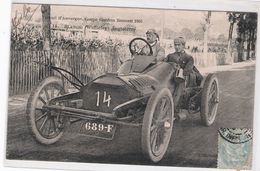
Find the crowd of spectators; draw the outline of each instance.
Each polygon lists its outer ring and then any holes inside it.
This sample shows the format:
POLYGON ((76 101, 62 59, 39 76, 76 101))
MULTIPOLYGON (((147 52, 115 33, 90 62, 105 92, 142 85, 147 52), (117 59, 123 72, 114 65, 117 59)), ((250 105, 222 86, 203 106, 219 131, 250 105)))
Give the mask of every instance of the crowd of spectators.
POLYGON ((219 53, 226 53, 227 52, 227 48, 225 47, 220 46, 216 46, 214 47, 210 47, 208 48, 208 52, 219 53))
MULTIPOLYGON (((224 47, 218 46, 210 46, 212 47, 208 47, 208 52, 211 53, 226 53, 227 51, 228 50, 224 47)), ((198 46, 195 46, 191 48, 191 53, 199 53, 203 52, 203 47, 199 48, 198 46)))

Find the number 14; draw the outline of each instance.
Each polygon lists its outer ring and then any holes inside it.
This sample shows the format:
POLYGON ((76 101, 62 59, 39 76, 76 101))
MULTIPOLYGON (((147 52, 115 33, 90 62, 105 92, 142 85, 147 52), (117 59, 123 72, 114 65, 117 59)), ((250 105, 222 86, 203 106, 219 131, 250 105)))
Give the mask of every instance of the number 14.
MULTIPOLYGON (((103 96, 103 103, 107 103, 107 106, 110 107, 111 96, 109 95, 107 95, 106 91, 104 91, 103 96)), ((100 91, 98 91, 94 94, 97 94, 97 99, 96 106, 99 106, 100 104, 100 91)))

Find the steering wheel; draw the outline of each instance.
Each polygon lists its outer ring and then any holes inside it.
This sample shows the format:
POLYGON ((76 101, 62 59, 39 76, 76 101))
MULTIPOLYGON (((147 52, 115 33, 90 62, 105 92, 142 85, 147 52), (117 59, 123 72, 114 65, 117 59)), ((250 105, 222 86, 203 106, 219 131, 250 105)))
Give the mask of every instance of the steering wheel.
POLYGON ((152 56, 153 54, 152 48, 151 46, 145 39, 141 38, 135 38, 131 40, 129 44, 129 49, 132 55, 145 55, 152 56), (139 40, 145 42, 145 46, 144 46, 141 48, 136 48, 136 41, 138 41, 139 40), (148 54, 147 54, 142 51, 146 46, 148 46, 149 52, 148 54))

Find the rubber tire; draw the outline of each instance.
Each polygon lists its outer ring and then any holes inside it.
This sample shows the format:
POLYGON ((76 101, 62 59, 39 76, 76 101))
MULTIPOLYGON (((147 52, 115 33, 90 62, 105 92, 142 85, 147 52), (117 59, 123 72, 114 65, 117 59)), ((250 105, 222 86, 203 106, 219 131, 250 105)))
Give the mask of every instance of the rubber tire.
POLYGON ((35 106, 34 106, 39 94, 44 87, 50 84, 56 84, 62 87, 63 87, 63 84, 61 79, 57 77, 53 76, 43 79, 38 85, 37 85, 31 93, 27 103, 27 108, 26 113, 27 119, 27 123, 29 130, 36 141, 40 143, 45 145, 49 145, 54 143, 58 141, 62 136, 63 135, 63 131, 60 132, 56 137, 49 139, 42 136, 39 132, 36 126, 35 121, 35 106))
POLYGON ((172 95, 169 89, 168 88, 164 88, 154 92, 151 96, 147 104, 146 109, 144 115, 142 129, 142 135, 141 139, 142 147, 142 151, 145 157, 150 160, 154 162, 159 162, 164 156, 167 150, 169 142, 171 138, 173 124, 174 116, 174 105, 172 95), (152 151, 151 149, 150 136, 150 131, 153 117, 154 111, 158 102, 159 99, 166 95, 170 98, 170 99, 172 106, 172 118, 171 127, 169 128, 171 131, 167 141, 165 145, 165 147, 163 151, 159 156, 155 156, 152 151))
POLYGON ((217 89, 217 96, 219 100, 219 85, 218 80, 215 74, 208 74, 204 83, 201 98, 201 108, 200 112, 201 120, 202 124, 206 126, 211 126, 214 122, 217 114, 218 102, 216 105, 216 109, 214 114, 211 120, 209 122, 209 117, 208 112, 209 114, 208 101, 208 96, 211 86, 214 81, 216 81, 217 89))

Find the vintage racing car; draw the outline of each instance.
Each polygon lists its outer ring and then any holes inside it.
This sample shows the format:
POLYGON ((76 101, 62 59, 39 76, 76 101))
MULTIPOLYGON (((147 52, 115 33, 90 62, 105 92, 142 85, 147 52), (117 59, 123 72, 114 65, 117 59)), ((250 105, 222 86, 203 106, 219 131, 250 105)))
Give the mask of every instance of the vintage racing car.
MULTIPOLYGON (((130 42, 129 46, 132 58, 124 62, 117 73, 108 73, 97 78, 86 84, 83 83, 71 73, 61 68, 44 64, 60 73, 62 77, 53 76, 45 78, 32 92, 28 100, 27 109, 27 118, 29 127, 35 139, 42 144, 52 144, 58 141, 62 137, 65 128, 71 124, 78 124, 78 128, 77 133, 101 138, 111 140, 116 132, 116 125, 137 126, 142 126, 141 141, 141 145, 144 156, 154 162, 160 161, 165 154, 170 140, 175 119, 181 118, 182 112, 175 114, 175 100, 173 96, 177 84, 177 78, 176 74, 178 70, 174 64, 166 62, 154 62, 153 52, 151 47, 143 38, 135 38, 130 42), (135 46, 138 41, 144 42, 149 48, 149 53, 144 55, 139 53, 135 46), (68 79, 68 81, 77 88, 77 92, 67 93, 63 83, 63 78, 68 79), (74 82, 69 80, 64 73, 66 73, 74 77, 74 82)), ((217 113, 217 109, 219 101, 219 87, 217 77, 213 74, 208 74, 199 85, 191 87, 187 85, 182 92, 179 106, 188 113, 200 113, 202 124, 209 126, 214 122, 217 113)))

